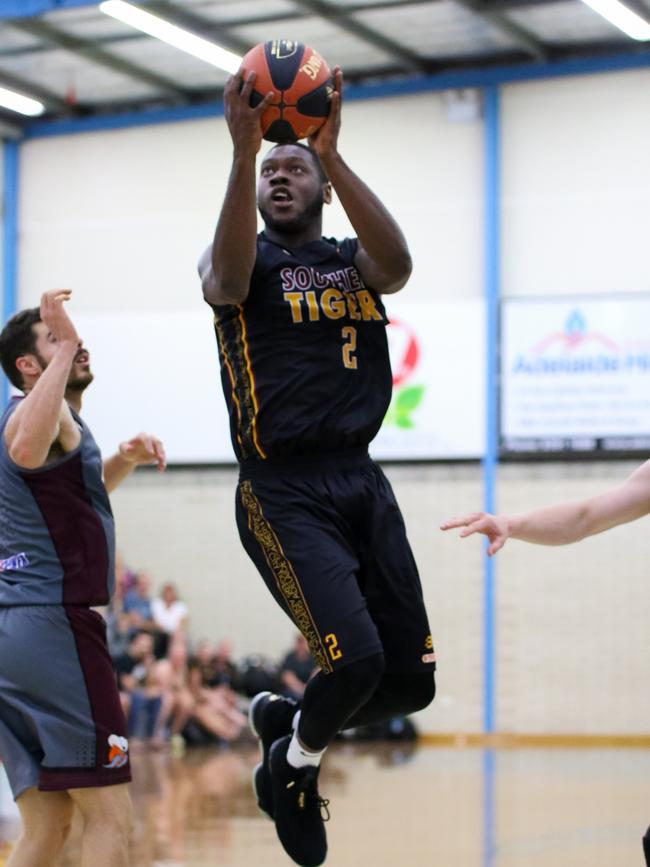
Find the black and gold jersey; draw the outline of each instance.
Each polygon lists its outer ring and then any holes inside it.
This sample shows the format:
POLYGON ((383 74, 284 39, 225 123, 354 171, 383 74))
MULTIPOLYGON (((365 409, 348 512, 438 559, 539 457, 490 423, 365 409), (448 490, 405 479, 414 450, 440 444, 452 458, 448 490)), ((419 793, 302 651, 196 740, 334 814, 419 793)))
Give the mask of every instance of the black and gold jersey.
POLYGON ((377 433, 390 402, 392 381, 386 333, 387 316, 379 295, 364 283, 353 262, 358 246, 356 239, 336 240, 322 238, 293 250, 274 244, 262 232, 257 239, 257 256, 248 297, 242 305, 213 306, 223 388, 229 412, 232 441, 237 459, 243 461, 334 453, 367 446, 377 433))

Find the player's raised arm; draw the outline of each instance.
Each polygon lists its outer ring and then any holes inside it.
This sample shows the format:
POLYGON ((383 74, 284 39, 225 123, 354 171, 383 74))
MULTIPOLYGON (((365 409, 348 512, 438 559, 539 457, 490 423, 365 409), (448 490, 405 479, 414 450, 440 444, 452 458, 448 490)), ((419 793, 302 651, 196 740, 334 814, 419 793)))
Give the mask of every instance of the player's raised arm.
POLYGON ((163 471, 166 467, 166 456, 163 444, 157 437, 146 433, 140 433, 129 440, 121 443, 117 453, 104 461, 104 484, 109 493, 117 487, 137 466, 156 464, 159 471, 163 471))
POLYGON ((574 502, 545 507, 517 516, 496 516, 481 512, 473 513, 463 517, 450 519, 441 525, 442 530, 462 527, 461 538, 480 533, 489 538, 488 554, 492 555, 502 548, 509 537, 531 543, 546 545, 563 545, 572 543, 642 517, 650 512, 650 461, 646 461, 620 485, 594 497, 574 502))
POLYGON ((224 92, 225 116, 233 143, 233 160, 226 193, 219 218, 212 246, 202 255, 199 266, 204 296, 209 303, 218 305, 242 303, 246 298, 255 261, 257 225, 255 163, 262 139, 261 117, 270 99, 270 94, 255 108, 250 107, 250 95, 256 75, 251 72, 244 83, 240 73, 228 79, 224 92))
POLYGON ((70 451, 78 445, 80 436, 64 398, 64 394, 72 366, 82 344, 74 326, 63 305, 71 296, 71 291, 59 289, 43 293, 40 306, 41 324, 39 339, 56 346, 56 351, 43 371, 40 355, 28 352, 16 360, 16 365, 25 383, 26 396, 8 422, 5 431, 5 440, 10 457, 19 466, 29 469, 41 467, 46 461, 53 443, 59 439, 63 451, 70 451))
POLYGON ((377 291, 386 294, 396 292, 404 286, 410 276, 412 265, 410 254, 404 235, 394 219, 379 199, 370 189, 345 163, 338 151, 338 138, 341 122, 342 73, 339 67, 334 67, 334 85, 329 116, 324 125, 310 138, 310 142, 331 182, 359 240, 359 248, 355 263, 365 282, 377 291))

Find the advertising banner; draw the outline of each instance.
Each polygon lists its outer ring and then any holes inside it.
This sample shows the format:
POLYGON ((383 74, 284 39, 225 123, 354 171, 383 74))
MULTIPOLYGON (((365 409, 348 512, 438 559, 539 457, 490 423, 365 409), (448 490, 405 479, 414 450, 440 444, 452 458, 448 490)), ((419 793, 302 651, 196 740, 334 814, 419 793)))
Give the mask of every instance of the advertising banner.
MULTIPOLYGON (((142 430, 154 432, 164 440, 171 464, 234 463, 227 414, 221 387, 217 347, 209 309, 120 314, 112 312, 74 314, 75 323, 90 352, 95 381, 85 394, 83 413, 105 454, 110 454, 120 441, 142 430)), ((370 449, 374 457, 394 460, 476 458, 482 455, 484 436, 484 308, 481 300, 442 304, 407 304, 397 296, 385 299, 391 322, 388 333, 394 380, 393 399, 383 427, 370 449)))
POLYGON ((571 298, 527 299, 506 299, 502 306, 501 361, 501 448, 504 453, 537 452, 648 451, 650 447, 650 298, 645 296, 579 297, 571 298))

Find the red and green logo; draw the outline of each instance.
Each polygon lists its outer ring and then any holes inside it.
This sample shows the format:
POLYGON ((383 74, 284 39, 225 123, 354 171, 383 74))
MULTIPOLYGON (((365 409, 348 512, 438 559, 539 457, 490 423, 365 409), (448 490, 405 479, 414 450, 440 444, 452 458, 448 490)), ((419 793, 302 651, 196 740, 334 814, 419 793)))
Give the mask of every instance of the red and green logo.
POLYGON ((393 377, 393 396, 383 425, 407 429, 416 427, 412 416, 422 401, 426 386, 412 382, 413 375, 416 371, 420 360, 420 347, 415 331, 406 323, 391 316, 387 330, 393 377))

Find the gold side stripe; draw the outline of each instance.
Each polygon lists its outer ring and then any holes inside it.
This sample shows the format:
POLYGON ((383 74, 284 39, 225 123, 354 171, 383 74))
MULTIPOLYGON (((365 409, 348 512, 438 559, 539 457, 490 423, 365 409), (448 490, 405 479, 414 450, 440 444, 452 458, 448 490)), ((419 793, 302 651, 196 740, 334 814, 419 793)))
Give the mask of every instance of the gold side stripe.
POLYGON ((243 349, 246 366, 250 382, 250 389, 253 407, 253 413, 250 421, 252 437, 253 442, 258 453, 263 458, 267 457, 259 442, 257 428, 257 417, 259 410, 255 387, 255 380, 249 355, 246 326, 243 314, 243 310, 240 306, 238 317, 241 325, 243 349))
POLYGON ((251 480, 247 480, 240 483, 241 500, 248 516, 248 526, 262 549, 267 563, 274 577, 277 586, 285 600, 294 621, 306 639, 315 662, 325 671, 331 672, 332 668, 294 570, 272 528, 264 515, 259 501, 253 492, 251 480))
MULTIPOLYGON (((238 432, 242 426, 242 416, 240 403, 237 396, 235 378, 231 360, 227 352, 226 343, 221 324, 215 313, 214 320, 214 324, 219 340, 219 345, 231 384, 231 395, 236 407, 238 423, 237 424, 238 432)), ((241 447, 243 447, 241 436, 237 433, 237 439, 241 447)), ((248 457, 244 453, 242 457, 248 457)))

